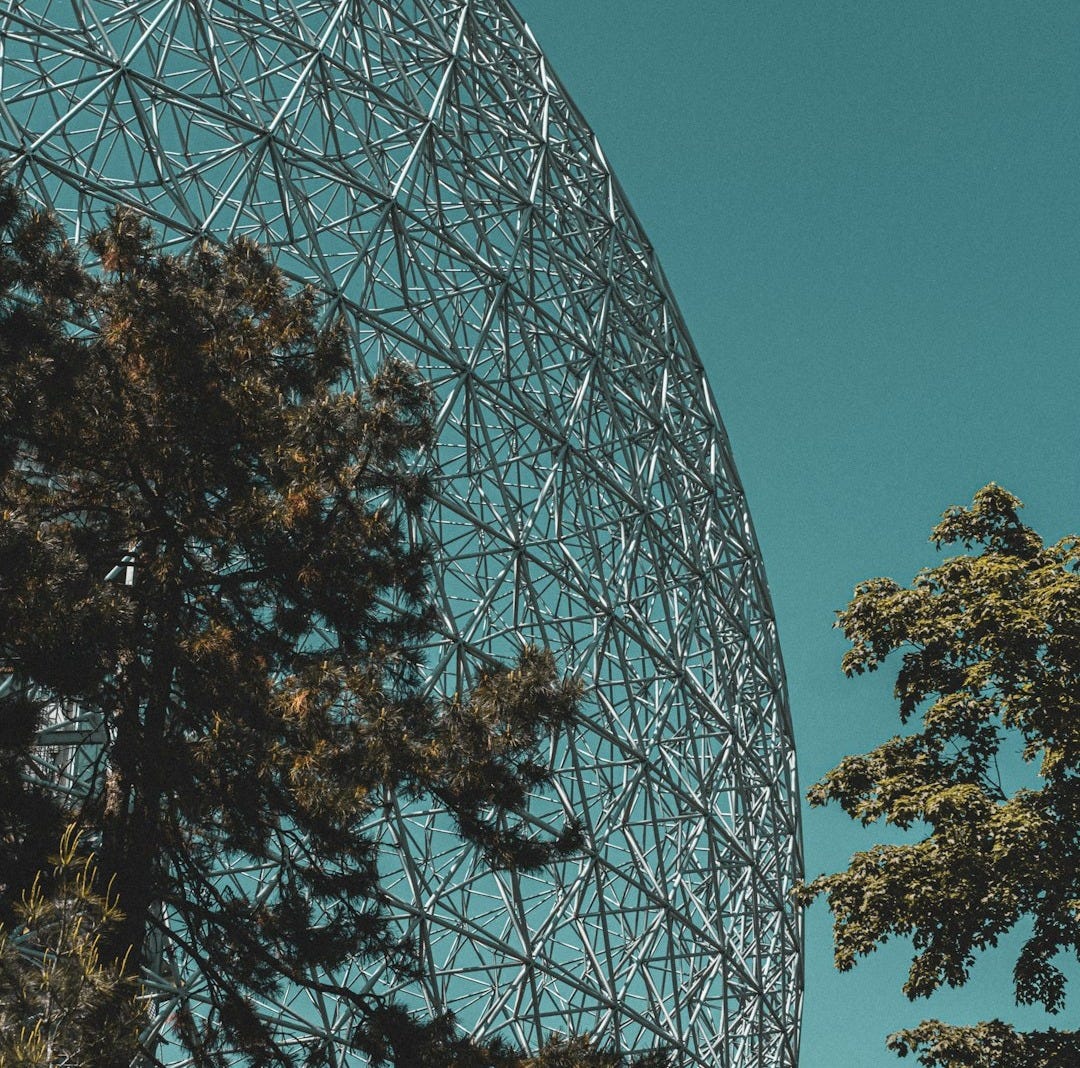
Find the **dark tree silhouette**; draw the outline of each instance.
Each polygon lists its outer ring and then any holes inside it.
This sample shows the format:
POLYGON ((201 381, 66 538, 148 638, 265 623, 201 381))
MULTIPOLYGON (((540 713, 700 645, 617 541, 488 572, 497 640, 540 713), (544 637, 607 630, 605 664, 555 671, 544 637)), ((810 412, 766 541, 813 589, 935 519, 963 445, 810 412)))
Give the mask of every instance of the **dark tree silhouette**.
MULTIPOLYGON (((418 648, 430 631, 427 551, 414 532, 429 495, 421 458, 432 439, 428 391, 408 366, 392 362, 354 389, 343 329, 318 325, 313 294, 293 291, 253 244, 197 245, 183 255, 161 255, 141 219, 122 210, 88 242, 95 263, 84 269, 49 217, 29 211, 13 188, 0 190, 0 664, 13 680, 0 700, 0 796, 5 904, 10 908, 54 844, 58 819, 72 817, 97 846, 97 863, 123 911, 104 928, 100 957, 134 969, 161 907, 177 918, 186 953, 203 970, 217 1013, 213 1034, 179 1013, 177 1036, 201 1066, 296 1063, 252 1001, 284 983, 321 988, 356 1004, 367 1022, 352 1039, 373 1058, 405 1066, 518 1064, 524 1055, 458 1038, 448 1020, 422 1021, 371 994, 336 985, 335 968, 349 957, 382 958, 405 972, 416 967, 408 946, 395 941, 381 909, 375 847, 360 827, 392 795, 436 798, 494 864, 535 867, 578 846, 574 826, 551 838, 535 835, 521 818, 527 791, 547 781, 536 747, 573 716, 579 687, 559 678, 549 653, 525 648, 517 665, 485 674, 472 693, 441 703, 419 690, 418 648), (94 790, 59 814, 57 803, 21 783, 30 744, 46 707, 70 701, 100 717, 103 738, 94 790), (257 899, 217 877, 221 855, 243 855, 258 864, 290 856, 272 897, 257 899)), ((582 1065, 622 1062, 581 1042, 541 1054, 540 1065, 577 1048, 582 1065)))

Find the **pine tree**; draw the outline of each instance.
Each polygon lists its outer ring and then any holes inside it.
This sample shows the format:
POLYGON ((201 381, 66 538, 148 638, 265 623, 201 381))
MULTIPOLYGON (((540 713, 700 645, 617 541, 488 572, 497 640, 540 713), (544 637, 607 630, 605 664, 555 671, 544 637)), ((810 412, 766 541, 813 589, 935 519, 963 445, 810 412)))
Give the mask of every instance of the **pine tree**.
MULTIPOLYGON (((428 480, 415 461, 432 443, 429 393, 407 364, 389 362, 370 381, 355 386, 342 325, 319 326, 314 294, 293 291, 255 246, 242 240, 223 249, 202 242, 180 256, 161 254, 142 220, 122 210, 88 244, 95 263, 85 270, 47 216, 29 211, 13 189, 0 190, 0 663, 13 681, 0 698, 0 742, 9 791, 27 803, 14 779, 46 706, 67 701, 100 718, 104 738, 96 788, 65 813, 98 842, 98 863, 122 910, 103 930, 100 959, 134 973, 159 909, 172 913, 213 991, 218 1026, 209 1034, 180 1012, 177 1035, 199 1066, 295 1064, 272 1027, 252 1009, 253 998, 287 984, 317 986, 353 1003, 366 1020, 354 1042, 397 1065, 497 1063, 511 1051, 484 1050, 456 1037, 448 1021, 421 1021, 377 997, 336 986, 333 970, 347 958, 380 958, 409 975, 409 947, 395 942, 380 907, 375 847, 361 826, 391 796, 434 798, 495 864, 535 867, 578 846, 574 826, 549 839, 534 835, 520 816, 527 792, 547 781, 536 747, 573 717, 579 687, 558 677, 551 654, 527 648, 512 668, 487 672, 471 694, 438 703, 419 689, 420 645, 431 631, 428 549, 414 533, 429 498, 428 480), (264 863, 291 856, 273 898, 258 900, 214 877, 222 854, 264 863)), ((43 800, 41 819, 8 816, 5 843, 18 873, 2 893, 14 902, 40 854, 40 828, 57 816, 43 800)), ((126 1065, 123 1050, 87 1064, 126 1065)))

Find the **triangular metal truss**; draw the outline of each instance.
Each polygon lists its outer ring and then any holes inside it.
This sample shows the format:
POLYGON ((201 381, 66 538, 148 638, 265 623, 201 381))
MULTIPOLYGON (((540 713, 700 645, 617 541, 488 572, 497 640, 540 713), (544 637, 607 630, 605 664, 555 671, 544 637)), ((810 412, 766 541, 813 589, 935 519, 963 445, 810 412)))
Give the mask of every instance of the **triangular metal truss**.
MULTIPOLYGON (((0 0, 0 147, 15 177, 81 236, 117 201, 139 207, 172 245, 198 234, 254 237, 293 277, 314 283, 351 323, 359 374, 393 354, 419 363, 439 395, 438 500, 428 531, 441 550, 435 574, 443 640, 429 651, 432 685, 453 692, 486 657, 505 658, 524 640, 547 644, 589 687, 585 713, 573 739, 552 748, 559 789, 531 807, 537 827, 557 828, 569 812, 585 816, 587 852, 544 875, 492 874, 457 840, 445 815, 419 807, 394 810, 376 827, 397 921, 420 941, 429 975, 401 995, 422 1012, 453 1008, 464 1026, 534 1046, 553 1031, 592 1032, 630 1048, 675 1047, 688 1068, 794 1068, 797 1061, 801 930, 788 895, 801 867, 793 743, 772 612, 745 501, 702 369, 654 255, 593 137, 518 15, 500 0, 0 0)), ((347 1006, 296 990, 260 1007, 298 1047, 332 1047, 349 1028, 347 1006)), ((159 1029, 168 1052, 169 1015, 180 996, 200 1010, 205 980, 168 938, 170 916, 161 917, 159 1029)), ((49 735, 57 774, 78 775, 78 721, 59 716, 49 735)), ((251 893, 269 892, 281 872, 232 860, 221 873, 251 893)), ((357 964, 348 978, 360 989, 389 981, 357 964)))

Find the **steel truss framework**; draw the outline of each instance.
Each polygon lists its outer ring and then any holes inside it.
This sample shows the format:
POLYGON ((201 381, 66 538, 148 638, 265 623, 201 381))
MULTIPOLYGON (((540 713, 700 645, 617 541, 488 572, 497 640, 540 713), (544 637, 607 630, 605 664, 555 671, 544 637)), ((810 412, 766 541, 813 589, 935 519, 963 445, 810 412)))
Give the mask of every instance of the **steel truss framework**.
MULTIPOLYGON (((585 814, 587 852, 543 876, 491 875, 437 812, 395 809, 377 828, 398 921, 420 940, 430 973, 402 995, 423 1011, 452 1007, 465 1026, 533 1045, 553 1031, 595 1032, 631 1047, 675 1046, 687 1066, 795 1066, 800 985, 800 927, 786 896, 801 869, 794 756, 776 635, 760 558, 726 440, 699 362, 652 251, 593 137, 518 15, 500 0, 0 0, 0 151, 13 160, 13 175, 81 235, 116 201, 139 206, 172 244, 197 234, 253 236, 295 277, 315 283, 351 324, 360 374, 390 355, 419 362, 439 396, 438 497, 429 532, 440 549, 436 587, 444 640, 430 650, 431 685, 457 690, 484 657, 505 657, 523 638, 548 645, 588 684, 589 702, 572 743, 552 747, 559 789, 532 806, 537 826, 559 827, 566 813, 585 814)), ((346 1006, 293 990, 261 1007, 298 1045, 333 1044, 349 1027, 346 1006)), ((176 997, 204 1004, 204 979, 170 943, 168 915, 162 917, 156 983, 163 1040, 176 997)), ((46 738, 56 774, 74 775, 93 728, 62 716, 46 738)), ((239 859, 222 869, 248 893, 271 892, 278 870, 255 870, 239 859)), ((359 988, 387 982, 357 966, 347 978, 359 988)))

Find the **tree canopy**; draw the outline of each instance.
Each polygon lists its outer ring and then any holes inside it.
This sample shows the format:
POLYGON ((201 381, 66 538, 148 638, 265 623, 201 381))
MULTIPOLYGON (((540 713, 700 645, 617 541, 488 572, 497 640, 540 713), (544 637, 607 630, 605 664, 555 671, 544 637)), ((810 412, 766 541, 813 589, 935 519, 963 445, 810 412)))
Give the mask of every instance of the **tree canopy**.
MULTIPOLYGON (((913 833, 918 840, 876 847, 853 856, 848 870, 815 879, 799 891, 804 904, 824 895, 834 916, 835 964, 844 971, 893 936, 910 937, 915 952, 903 989, 912 1000, 967 981, 977 955, 1025 920, 1030 924, 1014 968, 1016 999, 1057 1013, 1064 1007, 1066 982, 1059 955, 1080 956, 1080 539, 1072 536, 1049 545, 1019 520, 1020 501, 992 483, 977 493, 970 507, 951 507, 931 533, 933 544, 965 550, 920 573, 908 588, 884 577, 861 583, 837 623, 852 644, 841 665, 848 676, 876 670, 895 652, 900 656, 895 689, 901 721, 908 729, 867 754, 847 757, 809 791, 811 805, 838 804, 854 819, 868 825, 880 820, 913 833), (1020 765, 1027 762, 1031 784, 1011 785, 1001 770, 1020 765)), ((1080 1063, 1080 1032, 1068 1031, 1023 1032, 997 1020, 964 1027, 933 1020, 889 1037, 890 1048, 931 1068, 1063 1068, 1080 1063)))
MULTIPOLYGON (((196 245, 179 255, 162 254, 142 219, 122 209, 89 242, 91 265, 85 268, 47 215, 30 211, 13 188, 0 189, 0 667, 11 678, 0 696, 0 813, 4 869, 0 908, 9 917, 69 818, 95 846, 100 876, 120 904, 102 919, 100 961, 135 975, 147 936, 164 914, 207 980, 216 1024, 209 1030, 180 1010, 172 1036, 200 1066, 295 1065, 297 1056, 253 1002, 286 983, 330 992, 353 1005, 364 1022, 347 1040, 377 1063, 459 1066, 629 1063, 582 1040, 552 1045, 534 1061, 502 1045, 482 1046, 460 1037, 448 1020, 422 1021, 381 996, 340 986, 334 971, 346 958, 379 959, 405 977, 421 968, 410 945, 395 937, 382 907, 375 844, 362 825, 391 798, 432 797, 452 815, 463 838, 498 865, 534 868, 579 846, 575 825, 544 837, 522 819, 527 793, 549 779, 538 746, 573 718, 580 687, 559 677, 551 654, 526 647, 515 665, 485 670, 472 692, 438 701, 420 687, 421 645, 430 635, 429 548, 416 533, 430 494, 422 460, 433 439, 429 392, 409 365, 390 361, 365 383, 353 384, 345 330, 336 322, 320 325, 316 298, 293 290, 254 244, 196 245), (93 785, 82 798, 59 799, 26 784, 30 746, 47 710, 75 705, 100 722, 101 743, 93 785), (290 858, 269 897, 220 878, 222 856, 268 865, 290 858)), ((128 1063, 123 1050, 92 1064, 128 1063)))

